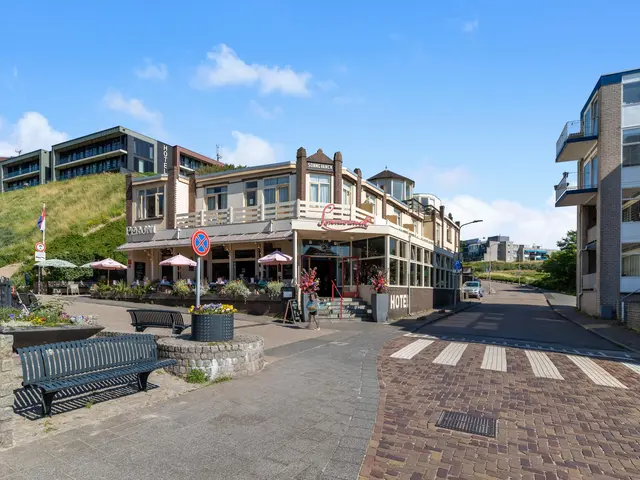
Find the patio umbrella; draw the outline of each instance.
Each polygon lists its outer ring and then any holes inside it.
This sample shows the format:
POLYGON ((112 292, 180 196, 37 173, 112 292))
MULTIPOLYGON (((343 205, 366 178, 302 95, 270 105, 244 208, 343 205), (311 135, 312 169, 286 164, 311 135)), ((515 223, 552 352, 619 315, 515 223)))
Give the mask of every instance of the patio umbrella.
POLYGON ((97 270, 108 270, 108 283, 110 280, 110 270, 124 270, 128 268, 128 267, 110 258, 91 263, 90 267, 97 270))
MULTIPOLYGON (((198 264, 196 262, 180 254, 178 254, 168 259, 164 260, 159 263, 160 266, 174 266, 181 267, 186 266, 190 267, 194 267, 198 264)), ((181 278, 181 272, 178 277, 181 278)))
MULTIPOLYGON (((292 257, 277 250, 257 260, 260 265, 273 265, 280 266, 286 264, 292 263, 292 257)), ((282 277, 282 267, 280 267, 280 272, 282 277)))
POLYGON ((48 260, 44 260, 40 262, 35 263, 35 266, 45 268, 76 268, 77 266, 70 262, 64 260, 58 259, 50 259, 48 260))

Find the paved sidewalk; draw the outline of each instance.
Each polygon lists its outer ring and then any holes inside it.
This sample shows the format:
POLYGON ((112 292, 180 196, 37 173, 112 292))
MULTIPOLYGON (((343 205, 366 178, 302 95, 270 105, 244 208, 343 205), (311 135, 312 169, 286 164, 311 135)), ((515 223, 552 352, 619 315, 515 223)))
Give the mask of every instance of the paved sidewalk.
POLYGON ((592 317, 581 312, 575 308, 575 297, 556 293, 545 292, 544 295, 548 303, 553 310, 563 317, 591 332, 619 346, 640 354, 640 335, 633 331, 625 327, 616 320, 606 320, 596 317, 592 317))

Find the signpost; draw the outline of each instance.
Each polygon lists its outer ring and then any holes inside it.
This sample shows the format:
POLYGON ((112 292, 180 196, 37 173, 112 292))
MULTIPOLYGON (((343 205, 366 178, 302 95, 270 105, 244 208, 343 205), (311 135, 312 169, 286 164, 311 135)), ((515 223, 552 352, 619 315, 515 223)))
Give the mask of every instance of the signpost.
MULTIPOLYGON (((40 262, 46 260, 46 247, 44 241, 42 242, 37 242, 35 245, 35 251, 34 255, 35 259, 35 262, 40 262)), ((41 293, 41 267, 38 267, 38 293, 41 293)))
POLYGON ((200 229, 194 232, 191 238, 191 245, 194 252, 197 256, 196 275, 196 307, 200 305, 201 279, 201 257, 208 255, 211 246, 210 243, 210 239, 207 233, 200 229))
POLYGON ((460 260, 455 260, 453 267, 454 272, 455 276, 454 279, 454 306, 457 305, 458 297, 458 286, 460 278, 459 276, 462 271, 462 264, 460 260))

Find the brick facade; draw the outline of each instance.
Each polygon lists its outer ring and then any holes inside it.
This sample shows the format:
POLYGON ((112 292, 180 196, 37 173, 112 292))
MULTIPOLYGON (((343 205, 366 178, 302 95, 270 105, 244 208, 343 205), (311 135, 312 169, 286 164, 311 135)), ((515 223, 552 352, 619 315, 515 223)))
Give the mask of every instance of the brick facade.
POLYGON ((125 204, 126 212, 126 225, 134 225, 133 199, 132 176, 130 173, 125 176, 125 186, 126 194, 125 192, 126 206, 125 204))
POLYGON ((342 204, 342 189, 343 183, 342 172, 342 168, 343 162, 341 152, 336 152, 333 159, 334 169, 334 191, 333 204, 342 204))
POLYGON ((306 151, 302 146, 297 150, 296 159, 296 199, 303 201, 307 200, 306 199, 306 185, 307 163, 307 155, 306 151))

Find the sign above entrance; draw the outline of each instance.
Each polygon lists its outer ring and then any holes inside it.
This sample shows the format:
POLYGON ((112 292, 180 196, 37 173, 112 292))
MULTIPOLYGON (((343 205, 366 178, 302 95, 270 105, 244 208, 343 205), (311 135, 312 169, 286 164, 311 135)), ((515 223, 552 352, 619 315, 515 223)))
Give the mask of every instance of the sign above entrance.
POLYGON ((137 235, 156 234, 156 225, 141 225, 139 226, 126 226, 126 235, 137 235))
POLYGON ((320 170, 333 172, 333 164, 326 164, 322 163, 308 162, 307 164, 307 168, 310 169, 320 170))
POLYGON ((207 233, 202 230, 198 230, 191 236, 191 242, 192 248, 195 253, 200 256, 205 256, 209 253, 210 249, 210 239, 207 233))
POLYGON ((368 225, 372 225, 374 221, 372 217, 368 216, 363 220, 328 219, 327 217, 335 208, 335 204, 327 204, 322 211, 322 216, 318 226, 325 230, 334 231, 346 231, 354 229, 367 229, 368 225))

